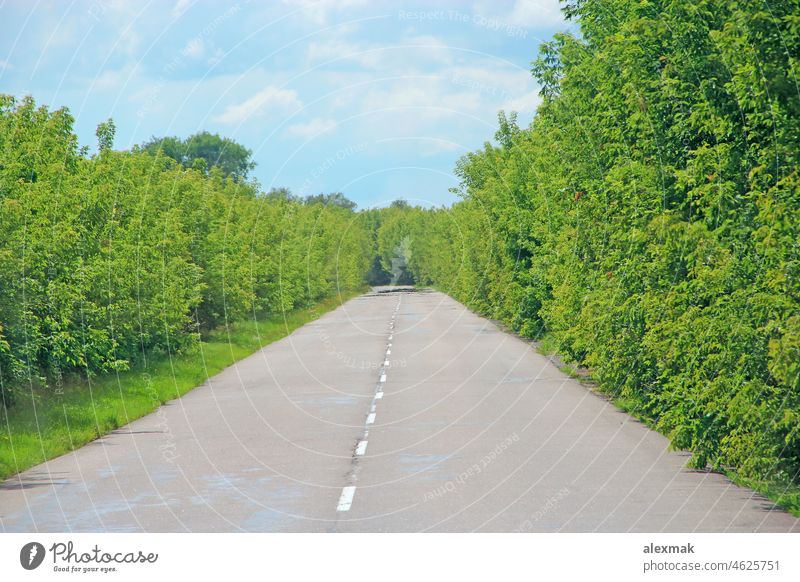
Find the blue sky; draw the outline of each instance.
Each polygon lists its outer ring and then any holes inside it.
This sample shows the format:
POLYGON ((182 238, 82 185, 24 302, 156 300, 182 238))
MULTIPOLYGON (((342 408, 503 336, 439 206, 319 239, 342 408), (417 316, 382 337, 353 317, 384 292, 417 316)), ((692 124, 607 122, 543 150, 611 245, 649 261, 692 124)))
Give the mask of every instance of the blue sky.
POLYGON ((285 185, 298 194, 341 191, 363 207, 380 206, 400 197, 425 205, 449 204, 455 197, 447 189, 457 184, 452 172, 456 159, 493 136, 498 109, 519 111, 521 125, 530 123, 539 99, 537 87, 528 70, 540 42, 574 26, 563 21, 557 0, 401 2, 355 0, 247 1, 234 2, 117 0, 39 2, 23 0, 0 4, 0 92, 34 96, 38 102, 52 107, 69 106, 82 144, 94 147, 96 123, 112 116, 117 124, 116 148, 124 149, 154 136, 175 135, 184 137, 202 129, 229 136, 252 149, 258 166, 254 174, 264 189, 285 185))

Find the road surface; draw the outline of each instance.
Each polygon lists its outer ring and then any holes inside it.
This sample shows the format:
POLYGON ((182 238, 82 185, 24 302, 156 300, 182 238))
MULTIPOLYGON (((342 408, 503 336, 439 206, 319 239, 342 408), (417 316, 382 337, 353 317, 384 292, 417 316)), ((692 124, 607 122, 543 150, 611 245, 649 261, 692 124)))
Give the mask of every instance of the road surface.
POLYGON ((40 465, 0 485, 0 531, 30 532, 97 531, 131 532, 292 531, 329 532, 364 531, 714 532, 800 531, 800 521, 748 489, 737 487, 721 475, 686 470, 687 455, 668 451, 667 441, 569 377, 525 343, 440 292, 380 289, 355 299, 217 375, 189 394, 81 449, 40 465))

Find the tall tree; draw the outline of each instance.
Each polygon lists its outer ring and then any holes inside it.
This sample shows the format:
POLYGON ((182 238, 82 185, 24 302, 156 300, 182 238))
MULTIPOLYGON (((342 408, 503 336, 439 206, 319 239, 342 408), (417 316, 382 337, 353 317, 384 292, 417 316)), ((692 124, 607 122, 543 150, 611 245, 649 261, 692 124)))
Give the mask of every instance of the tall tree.
POLYGON ((203 169, 219 168, 223 173, 238 181, 247 179, 249 172, 257 165, 252 159, 252 151, 231 139, 214 134, 207 131, 203 131, 192 135, 183 140, 174 136, 158 138, 154 137, 141 146, 144 150, 151 153, 155 153, 159 151, 188 168, 203 169), (197 163, 200 159, 205 163, 197 163))
POLYGON ((116 127, 112 117, 107 120, 107 121, 99 123, 96 130, 96 134, 98 141, 98 150, 100 151, 110 149, 113 147, 116 131, 116 127))

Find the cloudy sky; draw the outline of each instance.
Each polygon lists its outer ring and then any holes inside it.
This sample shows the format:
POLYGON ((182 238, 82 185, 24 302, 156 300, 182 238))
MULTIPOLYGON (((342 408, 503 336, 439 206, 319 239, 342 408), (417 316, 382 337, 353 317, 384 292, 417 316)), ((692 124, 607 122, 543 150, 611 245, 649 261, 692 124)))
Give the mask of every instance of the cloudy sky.
POLYGON ((117 124, 116 148, 126 148, 155 136, 185 136, 204 129, 234 138, 253 150, 261 187, 286 186, 299 194, 341 191, 364 207, 380 205, 399 197, 428 205, 448 204, 455 199, 447 190, 457 183, 451 172, 458 157, 478 147, 494 134, 498 109, 517 110, 524 125, 530 122, 538 102, 537 87, 528 70, 540 42, 574 26, 564 22, 556 0, 489 0, 430 2, 346 0, 244 1, 227 3, 186 0, 37 1, 20 0, 0 3, 0 92, 32 96, 50 107, 69 106, 82 144, 95 146, 95 125, 110 116, 117 124))

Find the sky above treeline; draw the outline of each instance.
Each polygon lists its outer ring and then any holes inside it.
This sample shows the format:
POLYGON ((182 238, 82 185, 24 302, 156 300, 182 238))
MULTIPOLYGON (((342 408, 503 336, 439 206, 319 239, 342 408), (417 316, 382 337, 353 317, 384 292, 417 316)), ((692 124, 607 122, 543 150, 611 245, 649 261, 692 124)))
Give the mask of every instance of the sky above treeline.
POLYGON ((520 125, 528 125, 539 102, 538 88, 529 71, 539 44, 557 32, 576 28, 561 17, 558 0, 413 2, 352 0, 250 1, 231 2, 130 0, 54 1, 19 0, 0 4, 0 92, 21 96, 29 94, 48 107, 68 106, 76 120, 76 130, 82 145, 96 146, 95 127, 110 116, 117 124, 116 149, 127 149, 154 136, 187 136, 203 129, 232 138, 253 150, 257 167, 253 173, 263 188, 286 187, 300 195, 340 191, 364 208, 381 206, 399 197, 423 205, 449 204, 457 198, 447 190, 458 183, 452 172, 458 158, 493 137, 499 109, 518 111, 520 125))

